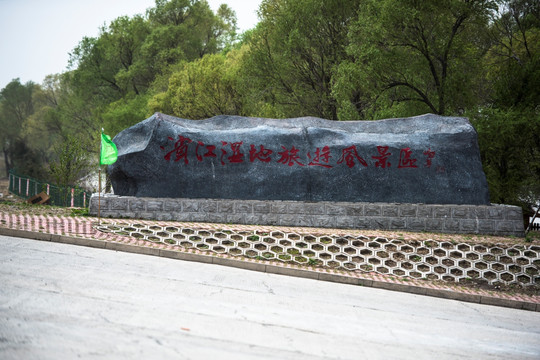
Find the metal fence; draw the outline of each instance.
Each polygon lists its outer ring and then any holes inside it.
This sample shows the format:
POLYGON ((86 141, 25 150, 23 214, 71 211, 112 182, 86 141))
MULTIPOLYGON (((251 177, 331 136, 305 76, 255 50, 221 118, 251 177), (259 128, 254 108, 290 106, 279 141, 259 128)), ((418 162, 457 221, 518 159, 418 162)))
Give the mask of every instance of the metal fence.
POLYGON ((10 171, 9 176, 9 192, 25 199, 28 199, 44 191, 50 198, 50 205, 68 207, 88 207, 90 198, 92 193, 79 187, 61 187, 26 176, 18 174, 13 171, 10 171))

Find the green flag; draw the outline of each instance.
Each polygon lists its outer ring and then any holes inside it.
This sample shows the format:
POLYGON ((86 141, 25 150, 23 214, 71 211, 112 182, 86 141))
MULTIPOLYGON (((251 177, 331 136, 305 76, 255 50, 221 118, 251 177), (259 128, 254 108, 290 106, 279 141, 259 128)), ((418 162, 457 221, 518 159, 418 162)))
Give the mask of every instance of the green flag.
POLYGON ((102 130, 101 137, 101 148, 100 161, 100 165, 109 165, 115 163, 117 159, 118 155, 118 151, 116 145, 112 142, 111 137, 103 133, 102 130))

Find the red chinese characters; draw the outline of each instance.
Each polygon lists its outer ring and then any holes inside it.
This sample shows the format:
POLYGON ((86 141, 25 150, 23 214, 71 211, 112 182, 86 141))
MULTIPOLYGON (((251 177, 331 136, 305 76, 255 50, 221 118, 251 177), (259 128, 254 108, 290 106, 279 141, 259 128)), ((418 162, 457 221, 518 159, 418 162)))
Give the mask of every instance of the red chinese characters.
POLYGON ((203 157, 217 157, 217 156, 214 151, 215 151, 216 147, 215 145, 206 145, 206 149, 207 151, 205 154, 201 156, 199 152, 199 148, 205 146, 204 142, 198 141, 197 144, 195 151, 196 157, 198 161, 203 161, 203 157))
POLYGON ((277 153, 282 157, 276 162, 286 164, 289 166, 293 166, 296 162, 297 165, 304 166, 299 160, 299 156, 298 155, 299 149, 297 149, 293 146, 289 151, 285 146, 281 146, 283 150, 284 151, 277 153))
POLYGON ((432 151, 429 147, 429 149, 423 152, 423 153, 427 158, 426 157, 426 162, 424 166, 429 168, 430 166, 431 168, 433 158, 435 157, 435 151, 432 151))
POLYGON ((367 162, 361 157, 359 155, 357 151, 357 149, 355 145, 349 147, 342 150, 342 154, 340 158, 337 163, 338 164, 342 164, 344 161, 348 167, 351 168, 355 166, 355 158, 358 162, 358 163, 366 167, 368 166, 367 162))
POLYGON ((388 158, 391 154, 392 153, 388 152, 389 147, 387 146, 377 146, 377 150, 379 154, 379 156, 372 156, 372 158, 378 160, 374 163, 376 167, 386 168, 387 166, 390 167, 392 163, 388 162, 387 163, 388 158))
POLYGON ((230 144, 232 152, 232 155, 228 157, 229 162, 232 163, 239 163, 243 162, 244 155, 240 150, 240 148, 243 143, 244 142, 235 142, 230 144))
POLYGON ((225 151, 225 147, 228 143, 230 145, 232 153, 231 155, 227 157, 230 163, 242 163, 243 161, 244 155, 240 150, 240 148, 243 143, 244 142, 239 142, 229 143, 222 141, 222 147, 221 152, 222 150, 221 161, 221 165, 225 165, 224 157, 228 154, 226 150, 225 151))
MULTIPOLYGON (((175 142, 173 150, 169 152, 164 156, 165 160, 170 160, 172 154, 175 153, 175 157, 174 161, 176 162, 182 159, 184 159, 184 163, 188 165, 189 159, 188 161, 187 154, 188 146, 192 141, 191 139, 178 135, 179 139, 175 142)), ((167 138, 170 140, 175 140, 171 137, 167 138)))
POLYGON ((272 150, 264 148, 265 147, 261 144, 259 150, 256 149, 255 145, 251 144, 249 153, 250 157, 250 162, 254 162, 256 159, 261 161, 267 163, 271 161, 271 157, 270 157, 273 152, 272 150))
MULTIPOLYGON (((369 163, 362 157, 356 145, 334 150, 340 154, 336 161, 332 162, 333 157, 331 148, 326 145, 303 153, 307 160, 307 165, 330 169, 338 165, 344 165, 350 168, 357 166, 372 167, 383 169, 391 169, 391 157, 398 161, 397 170, 406 168, 413 169, 418 168, 418 159, 415 152, 409 147, 399 148, 399 159, 397 155, 397 150, 391 150, 389 146, 376 146, 377 155, 370 156, 373 160, 369 163)), ((276 153, 280 156, 272 157, 275 151, 266 147, 262 144, 258 145, 249 144, 249 150, 243 141, 229 142, 221 140, 221 152, 220 161, 223 166, 229 164, 244 163, 248 153, 250 164, 259 162, 267 164, 273 161, 286 166, 306 166, 301 151, 293 145, 289 148, 281 146, 282 150, 276 153)), ((201 141, 194 141, 190 138, 179 135, 170 152, 161 145, 161 149, 168 152, 163 157, 168 161, 172 159, 176 162, 183 161, 187 166, 190 154, 199 162, 203 162, 205 158, 217 158, 216 145, 205 144, 201 141)), ((436 155, 435 151, 430 148, 420 153, 425 156, 424 168, 431 168, 436 155)), ((168 141, 174 141, 173 137, 168 137, 168 141)), ((437 169, 444 168, 437 164, 437 169)))
POLYGON ((330 154, 330 149, 328 146, 324 146, 322 150, 319 148, 316 149, 313 159, 309 151, 307 155, 310 160, 309 164, 307 165, 314 166, 320 166, 326 168, 330 168, 333 166, 329 165, 329 160, 332 156, 330 154))
POLYGON ((398 168, 417 168, 416 161, 418 160, 411 158, 412 151, 408 147, 406 148, 401 149, 400 153, 400 157, 399 161, 398 168))

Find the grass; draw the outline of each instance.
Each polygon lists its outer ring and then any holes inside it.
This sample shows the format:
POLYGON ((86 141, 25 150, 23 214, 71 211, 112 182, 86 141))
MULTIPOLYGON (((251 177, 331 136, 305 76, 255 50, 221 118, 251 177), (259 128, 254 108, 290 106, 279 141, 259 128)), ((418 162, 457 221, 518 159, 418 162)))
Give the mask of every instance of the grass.
POLYGON ((531 243, 533 242, 540 243, 540 232, 536 231, 530 231, 526 236, 524 240, 527 243, 531 243))
POLYGON ((90 216, 88 208, 71 208, 71 216, 90 216))

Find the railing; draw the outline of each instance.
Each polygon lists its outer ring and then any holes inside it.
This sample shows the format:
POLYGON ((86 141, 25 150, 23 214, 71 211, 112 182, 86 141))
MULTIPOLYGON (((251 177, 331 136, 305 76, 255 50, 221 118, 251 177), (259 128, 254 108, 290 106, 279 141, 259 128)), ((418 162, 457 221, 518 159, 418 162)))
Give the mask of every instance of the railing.
POLYGON ((26 176, 18 174, 11 170, 9 174, 9 192, 24 199, 28 199, 44 191, 50 198, 50 204, 53 205, 67 207, 88 207, 92 193, 79 187, 61 187, 26 176))

